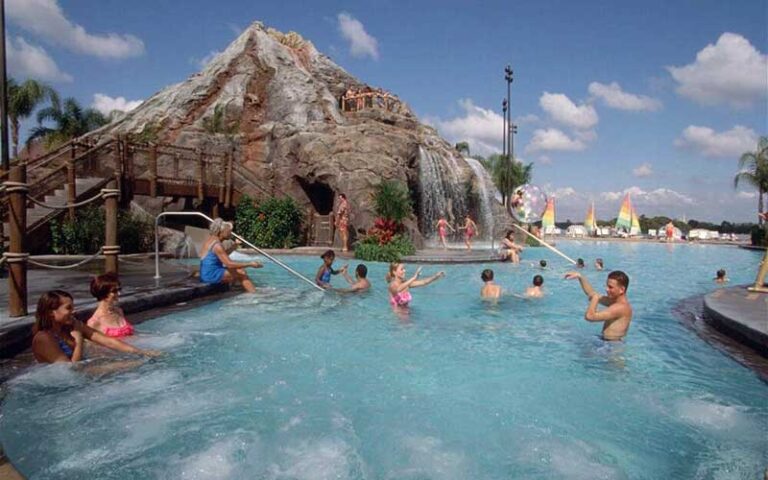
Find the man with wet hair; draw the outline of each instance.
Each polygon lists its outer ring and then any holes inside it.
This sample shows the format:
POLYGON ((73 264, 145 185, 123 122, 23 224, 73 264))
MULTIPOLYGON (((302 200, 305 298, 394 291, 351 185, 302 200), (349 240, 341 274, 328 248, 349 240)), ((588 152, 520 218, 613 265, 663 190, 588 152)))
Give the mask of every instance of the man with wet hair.
POLYGON ((565 279, 578 279, 583 290, 589 299, 589 303, 585 315, 586 320, 592 322, 603 322, 602 336, 604 340, 613 341, 622 340, 627 333, 632 319, 632 308, 626 296, 629 283, 629 277, 622 271, 613 271, 609 273, 606 282, 606 295, 602 296, 594 290, 588 281, 578 272, 572 271, 565 274, 565 279), (599 312, 597 310, 597 304, 601 304, 607 308, 599 312))
POLYGON ((531 298, 540 298, 544 296, 544 291, 543 293, 542 287, 544 280, 541 275, 534 275, 532 282, 532 286, 528 287, 525 292, 525 296, 531 298))
POLYGON ((350 288, 344 289, 337 289, 335 290, 341 293, 355 293, 367 291, 370 287, 370 283, 367 277, 368 270, 365 264, 358 264, 355 270, 356 279, 352 279, 347 270, 348 270, 346 265, 340 270, 346 281, 350 284, 350 288))
POLYGON ((484 299, 498 299, 501 295, 501 286, 494 284, 494 274, 493 270, 489 269, 484 269, 481 274, 481 280, 485 283, 481 289, 481 297, 484 299))

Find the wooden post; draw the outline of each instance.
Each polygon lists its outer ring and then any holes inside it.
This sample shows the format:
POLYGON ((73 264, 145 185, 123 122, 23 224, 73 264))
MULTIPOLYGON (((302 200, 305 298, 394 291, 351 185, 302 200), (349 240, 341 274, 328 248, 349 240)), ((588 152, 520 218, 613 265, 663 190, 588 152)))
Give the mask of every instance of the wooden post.
POLYGON ((179 158, 177 154, 174 154, 173 159, 173 179, 179 179, 179 158))
POLYGON ((226 185, 225 192, 225 207, 230 208, 232 204, 233 174, 233 169, 234 153, 231 149, 227 157, 226 169, 225 178, 226 185))
POLYGON ((212 217, 215 218, 219 218, 220 216, 220 202, 219 204, 218 202, 214 204, 212 208, 212 217))
POLYGON ((10 203, 9 219, 10 227, 10 241, 7 259, 9 266, 9 317, 15 317, 28 315, 27 306, 27 261, 28 253, 24 252, 26 235, 26 209, 28 188, 26 184, 26 163, 22 163, 11 168, 7 187, 10 203))
POLYGON ((120 194, 114 181, 110 181, 106 189, 103 190, 105 202, 105 244, 102 248, 105 260, 105 272, 109 273, 112 272, 118 274, 118 255, 120 251, 120 247, 117 243, 117 227, 118 205, 118 198, 120 194))
POLYGON ((149 163, 149 178, 150 186, 149 184, 150 196, 154 199, 157 195, 157 178, 158 174, 157 153, 157 144, 152 144, 150 152, 149 163))
POLYGON ((198 175, 197 196, 198 200, 202 202, 204 199, 204 191, 205 171, 204 158, 202 149, 200 149, 198 155, 198 175))
MULTIPOLYGON (((77 194, 76 189, 76 180, 74 159, 76 154, 76 148, 74 143, 71 148, 71 155, 70 159, 67 163, 67 202, 71 205, 76 203, 77 194)), ((75 218, 75 207, 70 206, 68 210, 68 217, 70 221, 74 222, 75 218)))

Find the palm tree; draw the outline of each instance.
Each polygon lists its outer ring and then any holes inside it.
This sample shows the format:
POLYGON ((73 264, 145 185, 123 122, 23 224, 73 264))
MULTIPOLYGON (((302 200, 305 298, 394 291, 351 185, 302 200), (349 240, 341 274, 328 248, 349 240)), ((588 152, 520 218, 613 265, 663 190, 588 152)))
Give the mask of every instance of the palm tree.
POLYGON ((523 163, 498 154, 494 154, 489 157, 485 164, 491 172, 494 183, 502 196, 502 203, 506 204, 506 201, 512 193, 516 187, 530 182, 532 174, 533 163, 525 165, 523 163))
POLYGON ((83 109, 75 99, 70 97, 64 100, 63 106, 57 98, 53 101, 51 106, 40 110, 37 115, 38 126, 33 129, 26 143, 28 144, 35 139, 42 138, 48 148, 75 138, 108 123, 108 119, 100 112, 92 108, 83 109), (51 121, 55 124, 54 128, 43 126, 44 121, 51 121))
POLYGON ((763 136, 758 140, 757 150, 754 152, 746 152, 742 154, 739 160, 739 170, 734 178, 734 188, 738 187, 740 182, 744 182, 755 187, 758 191, 758 202, 759 224, 763 225, 763 218, 764 206, 763 197, 768 191, 768 137, 763 136))
POLYGON ((8 102, 8 119, 10 123, 13 149, 12 155, 15 159, 18 155, 18 150, 20 126, 21 120, 28 118, 41 103, 47 98, 53 103, 58 101, 58 95, 53 89, 45 84, 29 79, 19 85, 14 79, 9 78, 7 82, 8 102))

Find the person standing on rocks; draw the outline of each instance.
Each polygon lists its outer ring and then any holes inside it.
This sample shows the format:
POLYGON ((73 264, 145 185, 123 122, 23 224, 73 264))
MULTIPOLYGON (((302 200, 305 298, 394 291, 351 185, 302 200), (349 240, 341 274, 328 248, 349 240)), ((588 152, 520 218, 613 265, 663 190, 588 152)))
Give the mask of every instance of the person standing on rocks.
POLYGON ((349 232, 348 234, 349 216, 349 207, 346 195, 343 193, 339 193, 339 202, 336 214, 336 227, 338 230, 340 235, 342 246, 342 252, 348 252, 348 240, 349 232))

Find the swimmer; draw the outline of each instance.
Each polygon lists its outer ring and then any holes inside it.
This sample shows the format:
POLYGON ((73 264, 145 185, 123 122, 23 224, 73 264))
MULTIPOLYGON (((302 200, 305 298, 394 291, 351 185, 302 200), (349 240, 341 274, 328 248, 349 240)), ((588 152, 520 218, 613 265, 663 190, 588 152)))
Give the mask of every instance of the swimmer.
POLYGON ((223 221, 220 217, 211 222, 209 229, 210 234, 203 244, 201 249, 199 277, 203 283, 212 284, 239 282, 247 292, 252 293, 256 292, 256 288, 246 272, 245 268, 263 268, 262 264, 258 262, 248 262, 244 263, 232 261, 222 244, 224 240, 229 239, 232 232, 232 223, 223 221))
POLYGON ((508 230, 501 242, 502 248, 500 256, 503 261, 510 261, 515 264, 519 263, 520 259, 519 255, 524 248, 522 246, 515 244, 514 230, 508 230))
POLYGON ((726 273, 725 269, 720 269, 716 272, 716 276, 714 280, 716 284, 724 284, 728 282, 729 280, 726 275, 726 273))
POLYGON ((576 268, 583 269, 581 268, 585 268, 585 263, 583 259, 581 258, 577 258, 576 264, 576 268))
POLYGON ((547 267, 547 261, 542 259, 541 261, 540 259, 539 265, 541 269, 546 269, 547 267))
POLYGON ((543 293, 542 287, 544 280, 541 275, 534 275, 532 282, 532 286, 527 288, 525 292, 525 297, 534 298, 540 298, 544 296, 544 291, 543 293))
POLYGON ((134 327, 126 319, 122 309, 119 306, 120 283, 117 274, 110 272, 93 278, 90 284, 90 293, 98 300, 98 305, 92 316, 87 320, 86 324, 90 327, 102 333, 107 336, 116 338, 133 335, 134 333, 134 327))
POLYGON ((409 289, 418 287, 425 286, 446 275, 442 271, 424 280, 419 280, 418 278, 421 272, 421 267, 417 268, 415 275, 406 281, 405 276, 406 270, 404 264, 398 262, 390 263, 387 279, 390 283, 388 288, 390 299, 390 304, 394 307, 407 307, 412 299, 409 289))
POLYGON ((594 265, 596 270, 602 271, 604 268, 604 263, 602 258, 597 258, 594 265))
POLYGON ((447 229, 449 229, 453 232, 457 231, 449 224, 449 222, 445 219, 444 215, 441 215, 436 225, 443 250, 447 250, 446 237, 447 233, 447 229))
POLYGON ((330 288, 331 275, 338 275, 348 266, 344 266, 339 271, 332 268, 333 263, 335 259, 335 252, 329 249, 320 256, 324 263, 317 270, 315 281, 317 285, 323 288, 330 288))
POLYGON ((341 272, 345 279, 350 284, 350 288, 344 289, 334 289, 340 293, 354 293, 367 291, 370 287, 370 283, 367 277, 368 268, 363 264, 358 264, 355 270, 355 279, 351 278, 347 271, 348 270, 346 266, 341 269, 341 272))
POLYGON ((602 296, 594 290, 586 278, 577 272, 572 271, 565 274, 565 279, 578 279, 583 290, 589 299, 589 304, 585 314, 585 320, 592 322, 603 322, 602 336, 605 341, 622 340, 627 333, 632 319, 632 308, 626 296, 629 280, 628 276, 623 271, 613 271, 609 273, 606 282, 606 295, 602 296), (607 308, 598 313, 597 308, 598 302, 607 308))
POLYGON ((489 269, 484 269, 481 274, 481 278, 484 283, 483 287, 481 289, 481 297, 484 299, 498 299, 501 295, 502 290, 500 286, 494 283, 494 274, 493 270, 489 269))
POLYGON ((142 350, 115 338, 109 337, 77 320, 74 316, 74 305, 72 296, 68 292, 60 290, 52 290, 43 294, 38 301, 33 329, 32 350, 35 360, 40 363, 77 362, 84 358, 84 345, 86 340, 120 352, 138 354, 146 356, 158 356, 159 352, 142 350))

